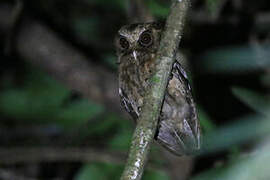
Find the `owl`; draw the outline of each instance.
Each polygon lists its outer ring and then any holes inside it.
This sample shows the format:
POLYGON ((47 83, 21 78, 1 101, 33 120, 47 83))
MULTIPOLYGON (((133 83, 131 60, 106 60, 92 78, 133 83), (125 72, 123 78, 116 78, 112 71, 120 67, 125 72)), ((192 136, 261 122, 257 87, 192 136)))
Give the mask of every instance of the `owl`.
MULTIPOLYGON (((119 93, 122 105, 135 121, 137 121, 144 103, 144 97, 147 90, 151 87, 151 83, 150 79, 153 74, 155 66, 156 55, 160 42, 162 32, 165 26, 161 23, 151 22, 153 23, 140 23, 123 26, 118 32, 115 41, 118 59, 119 93)), ((185 155, 193 153, 200 148, 200 127, 195 105, 186 73, 181 65, 179 60, 176 58, 172 68, 167 86, 161 111, 159 117, 158 127, 155 136, 155 140, 174 154, 179 155, 185 155)))

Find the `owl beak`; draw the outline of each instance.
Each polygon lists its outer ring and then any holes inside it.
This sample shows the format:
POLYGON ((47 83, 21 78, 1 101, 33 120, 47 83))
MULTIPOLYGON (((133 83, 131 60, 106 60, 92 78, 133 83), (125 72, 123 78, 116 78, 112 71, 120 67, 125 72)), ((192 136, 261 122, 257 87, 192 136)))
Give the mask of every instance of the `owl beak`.
POLYGON ((135 49, 132 53, 132 54, 134 58, 136 62, 137 60, 137 53, 135 49))

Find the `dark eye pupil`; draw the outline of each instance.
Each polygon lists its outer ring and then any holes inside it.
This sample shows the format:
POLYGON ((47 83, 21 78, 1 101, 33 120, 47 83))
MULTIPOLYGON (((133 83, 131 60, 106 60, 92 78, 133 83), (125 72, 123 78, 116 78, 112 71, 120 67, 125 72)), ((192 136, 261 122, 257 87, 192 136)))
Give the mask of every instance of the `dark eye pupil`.
POLYGON ((152 37, 150 33, 151 32, 144 32, 141 36, 139 41, 142 46, 150 46, 152 43, 152 37))
POLYGON ((148 43, 150 40, 150 36, 148 35, 144 35, 142 40, 144 43, 148 43))
POLYGON ((124 49, 128 49, 129 47, 129 43, 126 39, 122 37, 121 39, 120 37, 120 41, 119 39, 121 47, 124 49))

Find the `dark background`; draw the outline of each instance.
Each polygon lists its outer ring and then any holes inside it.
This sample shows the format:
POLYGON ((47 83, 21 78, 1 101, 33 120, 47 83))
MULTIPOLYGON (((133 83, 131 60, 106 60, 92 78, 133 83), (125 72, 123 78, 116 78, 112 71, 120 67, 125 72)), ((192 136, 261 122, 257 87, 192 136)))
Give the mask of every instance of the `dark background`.
MULTIPOLYGON (((118 94, 116 56, 114 46, 114 37, 121 26, 133 22, 141 22, 165 19, 169 13, 170 1, 162 0, 110 0, 39 0, 23 0, 5 1, 1 0, 0 5, 0 61, 0 179, 24 180, 37 179, 61 179, 92 180, 119 179, 126 159, 134 126, 131 118, 121 109, 118 94)), ((203 133, 203 149, 194 157, 176 157, 154 143, 148 164, 143 179, 156 180, 179 180, 190 179, 194 180, 229 179, 270 179, 269 166, 270 159, 268 143, 270 100, 269 92, 270 84, 270 6, 268 0, 193 0, 189 11, 184 34, 179 48, 185 56, 190 68, 189 75, 197 105, 203 133)))

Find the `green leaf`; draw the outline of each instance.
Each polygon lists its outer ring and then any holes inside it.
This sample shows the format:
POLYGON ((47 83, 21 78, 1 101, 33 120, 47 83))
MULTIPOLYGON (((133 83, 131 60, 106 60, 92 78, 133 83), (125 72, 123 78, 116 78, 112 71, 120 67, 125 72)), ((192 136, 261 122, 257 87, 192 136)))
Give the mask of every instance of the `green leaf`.
POLYGON ((130 142, 131 144, 132 135, 132 131, 128 132, 128 131, 124 132, 120 132, 115 135, 114 136, 110 141, 109 145, 110 149, 124 150, 128 150, 129 148, 130 142))
POLYGON ((222 167, 217 167, 219 168, 213 168, 204 172, 201 173, 190 179, 193 180, 222 180, 224 179, 220 178, 223 172, 226 171, 226 168, 222 167))
POLYGON ((203 132, 210 132, 216 129, 217 128, 216 126, 212 121, 205 111, 203 110, 201 106, 197 106, 198 112, 198 116, 201 124, 201 128, 205 131, 203 132))
POLYGON ((23 89, 30 92, 28 93, 34 97, 32 98, 40 98, 40 100, 47 101, 47 103, 53 104, 57 106, 61 105, 64 100, 70 96, 71 92, 70 90, 56 80, 51 77, 47 74, 43 72, 31 69, 29 73, 27 75, 25 81, 25 85, 23 89))
POLYGON ((26 78, 24 82, 24 86, 19 90, 23 91, 28 94, 28 99, 29 112, 32 112, 34 117, 32 118, 37 118, 37 117, 42 120, 47 120, 51 119, 58 110, 65 100, 70 96, 71 92, 71 91, 54 79, 45 73, 41 71, 30 69, 26 76, 26 78))
POLYGON ((14 118, 18 119, 29 120, 38 123, 42 122, 51 123, 56 123, 64 127, 68 128, 81 125, 91 119, 97 116, 103 112, 104 108, 101 106, 83 99, 71 102, 65 106, 63 106, 66 99, 70 96, 71 92, 66 88, 55 80, 50 77, 46 74, 40 71, 34 70, 30 68, 27 74, 24 82, 24 86, 19 89, 7 89, 0 93, 0 111, 5 115, 14 118))
POLYGON ((201 155, 211 153, 218 152, 222 150, 233 148, 237 145, 239 145, 255 139, 261 138, 266 136, 269 135, 270 129, 270 121, 269 117, 264 117, 252 115, 250 115, 234 121, 234 123, 228 125, 224 125, 224 126, 208 133, 204 134, 202 148, 199 154, 201 155))
POLYGON ((5 115, 18 119, 26 118, 30 116, 31 116, 31 112, 32 112, 28 105, 29 101, 28 93, 27 92, 13 89, 11 90, 7 90, 1 93, 0 96, 0 111, 5 115))
POLYGON ((133 131, 133 127, 131 126, 131 122, 129 120, 123 119, 121 122, 120 120, 117 129, 117 131, 111 140, 110 139, 109 146, 110 148, 116 150, 128 150, 129 148, 132 137, 133 131))
POLYGON ((87 100, 80 100, 76 102, 73 102, 67 106, 60 109, 56 115, 55 117, 56 123, 58 123, 65 127, 73 128, 74 126, 78 126, 84 124, 89 120, 96 117, 102 113, 103 111, 104 113, 104 108, 101 106, 97 104, 91 102, 87 100))
POLYGON ((115 115, 111 113, 107 114, 101 114, 100 116, 96 117, 94 121, 91 121, 91 124, 88 123, 86 127, 85 125, 85 135, 92 135, 101 136, 105 134, 106 133, 110 132, 115 129, 118 129, 119 125, 120 122, 114 118, 115 115), (94 123, 94 127, 93 125, 94 123))
POLYGON ((210 51, 202 56, 201 62, 198 66, 205 72, 218 73, 243 73, 251 71, 263 69, 270 66, 269 55, 270 57, 270 44, 264 44, 258 47, 243 46, 224 48, 210 51))
POLYGON ((257 148, 252 155, 243 157, 242 158, 238 157, 237 159, 232 162, 227 163, 225 166, 208 170, 192 178, 192 180, 226 180, 231 179, 236 180, 255 180, 266 179, 264 180, 270 179, 269 163, 270 159, 270 147, 269 143, 266 143, 265 145, 261 147, 257 147, 257 148))
POLYGON ((239 161, 232 166, 230 168, 228 172, 223 176, 228 178, 229 179, 246 180, 269 179, 270 177, 269 165, 270 157, 270 147, 269 143, 265 142, 266 143, 262 147, 258 147, 254 154, 243 160, 239 161))
POLYGON ((233 87, 232 90, 233 94, 237 97, 244 103, 253 109, 257 112, 267 115, 269 115, 268 109, 269 111, 270 107, 270 97, 265 96, 256 92, 246 89, 237 87, 233 87))
POLYGON ((70 91, 62 85, 44 73, 40 71, 30 69, 26 76, 23 87, 19 88, 11 88, 1 92, 0 95, 0 110, 3 114, 16 119, 33 120, 36 122, 38 122, 50 120, 59 109, 65 99, 70 95, 70 91))
POLYGON ((86 165, 81 168, 77 174, 74 179, 77 180, 106 180, 107 178, 106 179, 107 174, 101 169, 100 168, 100 167, 94 164, 88 165, 86 165))
POLYGON ((123 169, 123 166, 105 163, 93 163, 91 164, 85 165, 81 168, 77 174, 74 179, 77 180, 106 180, 119 179, 123 169))
POLYGON ((160 18, 165 18, 169 13, 170 8, 169 8, 170 6, 169 5, 171 4, 167 3, 162 3, 155 0, 147 0, 149 1, 144 1, 152 14, 157 17, 160 18))
POLYGON ((146 171, 143 176, 142 179, 143 180, 170 180, 170 176, 169 178, 168 174, 163 171, 162 171, 146 170, 146 171))

